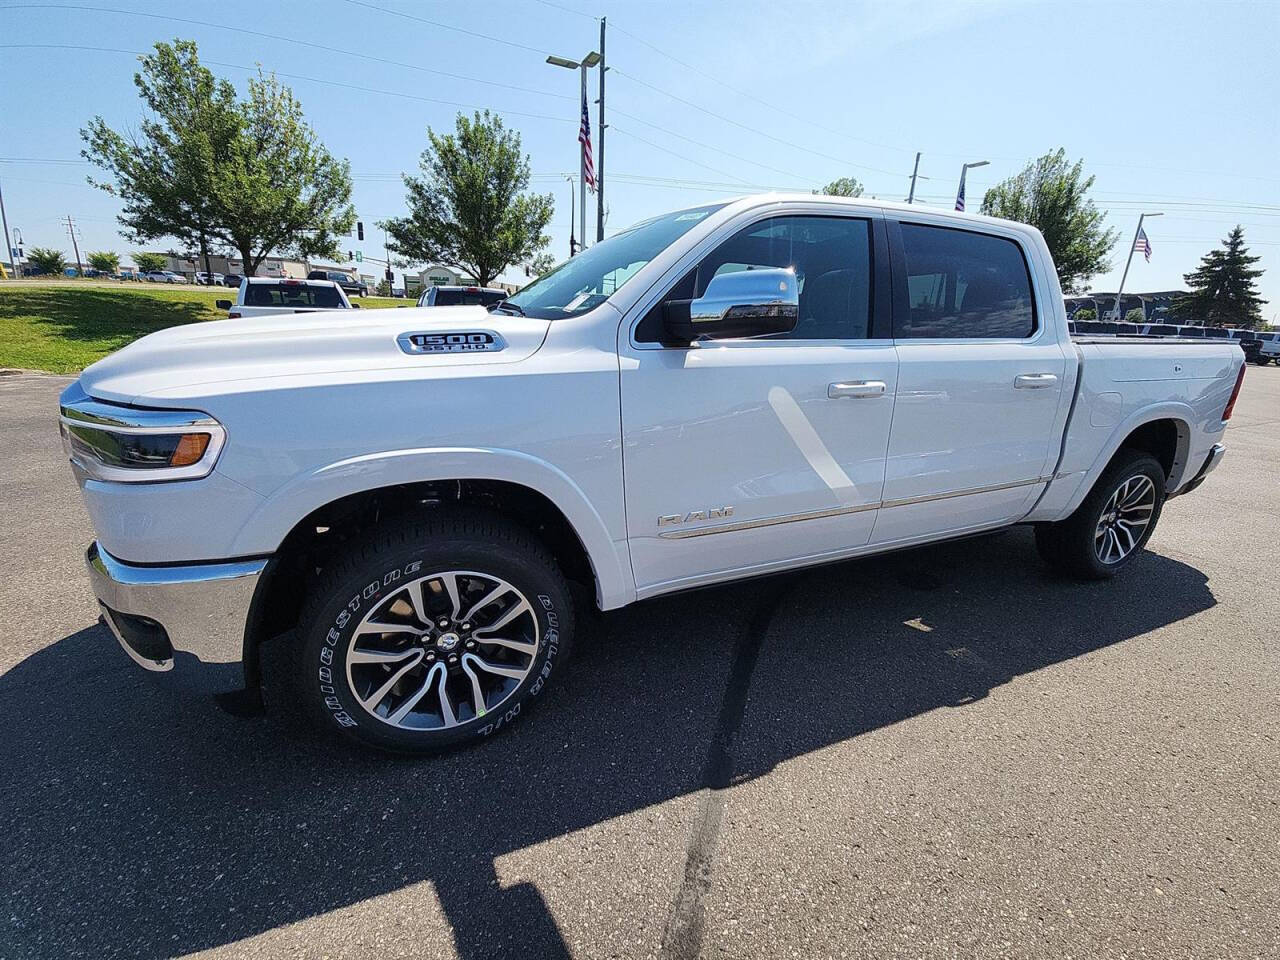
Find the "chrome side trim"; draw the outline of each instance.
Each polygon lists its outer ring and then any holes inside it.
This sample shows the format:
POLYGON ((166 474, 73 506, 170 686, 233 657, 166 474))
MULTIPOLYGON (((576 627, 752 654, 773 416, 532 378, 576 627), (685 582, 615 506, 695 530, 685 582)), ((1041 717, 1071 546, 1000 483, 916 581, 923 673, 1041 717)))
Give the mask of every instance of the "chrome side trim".
POLYGON ((682 539, 722 533, 734 532, 762 527, 856 513, 877 509, 882 505, 878 502, 835 508, 796 514, 742 521, 721 525, 683 530, 665 532, 659 535, 667 539, 682 539))
POLYGON ((881 506, 885 508, 889 508, 988 493, 1049 482, 1052 478, 1051 474, 1029 479, 946 492, 936 494, 882 501, 881 506))
POLYGON ((916 497, 904 498, 760 519, 739 521, 734 523, 667 532, 658 535, 665 539, 682 539, 724 533, 736 532, 763 527, 857 513, 879 509, 897 507, 987 493, 1050 482, 1054 477, 1047 475, 1035 478, 916 497))
MULTIPOLYGON (((241 661, 250 604, 267 559, 259 559, 165 567, 142 567, 119 561, 94 541, 85 557, 92 589, 101 604, 120 613, 152 619, 164 627, 174 650, 193 654, 204 663, 237 663, 241 661)), ((119 640, 119 634, 108 616, 108 622, 119 640)))

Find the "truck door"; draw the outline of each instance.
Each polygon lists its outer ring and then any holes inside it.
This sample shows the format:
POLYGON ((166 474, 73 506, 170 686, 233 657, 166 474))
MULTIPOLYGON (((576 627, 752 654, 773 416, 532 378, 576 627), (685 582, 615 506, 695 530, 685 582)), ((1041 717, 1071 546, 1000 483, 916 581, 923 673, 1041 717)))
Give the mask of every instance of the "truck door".
POLYGON ((887 462, 882 508, 872 542, 886 543, 996 525, 1023 516, 1049 478, 1059 448, 1058 417, 1066 380, 1066 358, 1056 330, 1038 314, 1029 261, 1015 233, 977 232, 926 222, 889 221, 895 284, 893 329, 899 362, 899 383, 887 462))
POLYGON ((823 216, 748 216, 727 229, 727 236, 653 303, 637 305, 643 315, 620 329, 623 452, 628 538, 640 596, 756 570, 763 572, 803 558, 840 555, 867 544, 880 500, 898 364, 889 335, 888 247, 883 221, 859 210, 849 217, 828 214, 823 216), (715 274, 761 267, 793 267, 799 289, 799 321, 791 335, 674 346, 662 345, 662 302, 700 296, 715 274))

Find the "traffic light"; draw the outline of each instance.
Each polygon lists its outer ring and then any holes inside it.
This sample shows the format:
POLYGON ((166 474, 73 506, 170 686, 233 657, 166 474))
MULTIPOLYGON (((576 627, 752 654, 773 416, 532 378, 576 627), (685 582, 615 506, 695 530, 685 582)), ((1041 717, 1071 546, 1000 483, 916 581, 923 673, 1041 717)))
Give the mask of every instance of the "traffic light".
POLYGON ((364 228, 362 222, 357 222, 357 238, 360 242, 364 240, 364 228))
POLYGON ((348 254, 347 259, 348 261, 352 261, 354 259, 352 250, 348 250, 348 254))

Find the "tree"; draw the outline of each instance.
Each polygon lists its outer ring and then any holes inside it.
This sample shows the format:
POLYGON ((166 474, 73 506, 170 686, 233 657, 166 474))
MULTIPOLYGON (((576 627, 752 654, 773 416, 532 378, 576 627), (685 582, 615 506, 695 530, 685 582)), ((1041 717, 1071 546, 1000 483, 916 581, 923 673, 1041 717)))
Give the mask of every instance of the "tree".
POLYGON ((199 62, 195 42, 178 40, 172 45, 157 42, 154 53, 141 58, 142 70, 133 77, 142 100, 151 113, 141 122, 140 131, 127 137, 111 129, 101 117, 95 117, 80 134, 87 145, 81 154, 112 175, 112 182, 89 181, 124 202, 118 219, 128 240, 146 242, 170 236, 181 239, 185 246, 199 250, 208 269, 209 242, 213 221, 217 218, 215 186, 218 166, 227 162, 231 145, 243 123, 234 88, 227 80, 219 80, 199 62))
POLYGON ((1260 307, 1265 301, 1258 296, 1255 281, 1264 272, 1251 266, 1260 259, 1256 256, 1250 256, 1244 243, 1242 226, 1237 225, 1228 235, 1222 247, 1202 257, 1200 267, 1184 276, 1191 292, 1174 299, 1170 309, 1177 321, 1186 324, 1253 329, 1265 326, 1260 307))
POLYGON ((1082 308, 1074 313, 1071 318, 1073 322, 1091 322, 1097 320, 1097 313, 1095 309, 1091 308, 1082 308))
POLYGON ((166 270, 167 260, 166 254, 157 253, 137 252, 130 255, 139 272, 144 273, 166 270))
POLYGON ((429 145, 420 158, 421 177, 404 176, 410 215, 379 223, 389 236, 389 248, 411 262, 440 262, 470 275, 482 286, 488 286, 510 265, 531 262, 551 240, 545 232, 554 210, 552 195, 522 194, 530 182, 529 158, 521 152, 521 137, 487 111, 470 119, 458 113, 455 134, 438 134, 428 127, 429 145))
POLYGON ((88 262, 95 269, 103 273, 114 274, 118 271, 120 258, 118 254, 108 251, 88 252, 88 262))
POLYGON ((300 103, 273 76, 260 73, 248 81, 248 98, 238 102, 234 87, 199 64, 195 42, 178 40, 174 44, 156 43, 155 53, 144 57, 135 83, 151 115, 143 119, 139 133, 126 138, 97 117, 81 133, 86 145, 81 154, 113 175, 111 182, 89 182, 121 198, 125 207, 119 218, 127 239, 142 243, 172 235, 187 249, 199 250, 207 271, 210 245, 238 250, 250 276, 269 254, 337 256, 336 235, 348 233, 354 221, 349 165, 332 157, 304 121, 300 103))
POLYGON ((233 142, 229 162, 219 166, 214 182, 218 212, 212 235, 240 253, 247 275, 253 276, 262 261, 273 252, 300 258, 318 257, 339 258, 338 237, 350 233, 356 218, 351 201, 350 164, 332 156, 305 122, 301 105, 288 88, 261 72, 249 81, 249 98, 242 106, 244 125, 233 142))
POLYGON ((1082 289, 1090 278, 1109 269, 1107 255, 1116 242, 1117 232, 1103 227, 1104 216, 1086 196, 1096 178, 1083 175, 1082 160, 1069 165, 1061 148, 1032 162, 1017 176, 1005 180, 986 191, 981 207, 981 213, 1027 223, 1040 230, 1053 257, 1062 289, 1069 294, 1082 289))
POLYGON ((61 274, 66 270, 66 261, 62 252, 56 249, 36 247, 27 252, 27 259, 40 273, 61 274))
POLYGON ((1132 308, 1124 314, 1124 322, 1128 323, 1141 324, 1147 322, 1144 314, 1141 308, 1132 308))
POLYGON ((827 184, 819 190, 813 190, 813 194, 818 194, 843 197, 862 197, 864 190, 863 184, 855 178, 849 177, 841 177, 827 184))

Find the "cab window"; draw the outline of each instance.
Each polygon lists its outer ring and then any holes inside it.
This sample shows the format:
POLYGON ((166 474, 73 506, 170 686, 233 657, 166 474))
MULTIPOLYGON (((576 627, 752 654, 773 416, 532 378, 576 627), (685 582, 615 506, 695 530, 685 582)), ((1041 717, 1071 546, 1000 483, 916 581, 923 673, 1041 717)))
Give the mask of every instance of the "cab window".
MULTIPOLYGON (((717 247, 667 293, 668 300, 701 298, 712 278, 726 273, 768 268, 789 268, 795 271, 799 296, 799 317, 795 330, 768 339, 813 340, 852 340, 868 338, 872 288, 871 231, 870 220, 844 217, 791 216, 766 219, 742 229, 717 247)), ((636 329, 636 342, 659 342, 662 338, 662 305, 660 301, 643 319, 636 329)))

